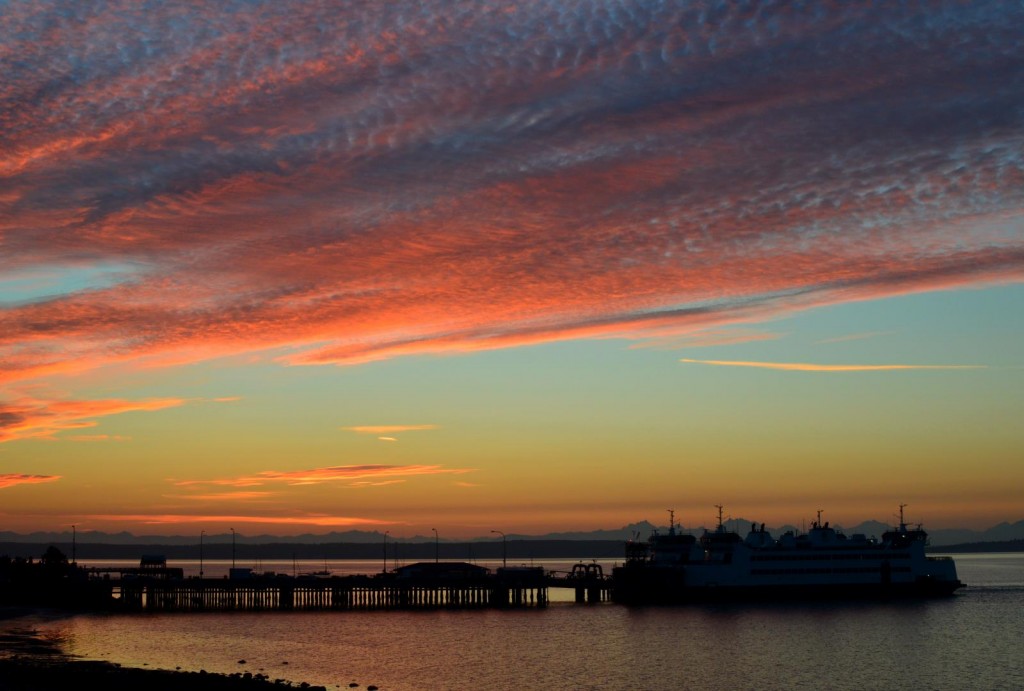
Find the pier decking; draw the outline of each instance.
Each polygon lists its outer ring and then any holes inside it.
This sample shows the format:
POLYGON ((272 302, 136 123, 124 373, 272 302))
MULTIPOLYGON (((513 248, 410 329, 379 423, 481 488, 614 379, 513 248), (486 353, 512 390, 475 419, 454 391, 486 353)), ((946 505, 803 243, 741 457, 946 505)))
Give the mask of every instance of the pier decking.
POLYGON ((504 608, 543 607, 549 604, 549 588, 572 588, 575 592, 575 601, 581 603, 605 602, 609 599, 611 584, 597 564, 578 564, 569 572, 547 572, 539 567, 500 568, 493 572, 470 564, 443 562, 412 565, 392 572, 370 575, 292 577, 274 574, 215 579, 167 577, 163 574, 147 576, 131 572, 119 578, 108 577, 95 582, 109 588, 108 600, 112 608, 121 611, 197 612, 202 611, 275 611, 504 608))
POLYGON ((328 611, 409 609, 464 609, 544 607, 550 603, 550 589, 572 589, 576 603, 597 603, 611 600, 612 583, 597 563, 579 563, 563 573, 532 566, 501 567, 493 570, 466 562, 420 562, 373 574, 333 575, 326 571, 302 575, 288 575, 234 567, 222 578, 186 577, 181 568, 168 567, 163 557, 144 558, 138 567, 84 567, 60 558, 37 562, 22 560, 0 560, 0 604, 56 606, 61 608, 134 612, 328 611))

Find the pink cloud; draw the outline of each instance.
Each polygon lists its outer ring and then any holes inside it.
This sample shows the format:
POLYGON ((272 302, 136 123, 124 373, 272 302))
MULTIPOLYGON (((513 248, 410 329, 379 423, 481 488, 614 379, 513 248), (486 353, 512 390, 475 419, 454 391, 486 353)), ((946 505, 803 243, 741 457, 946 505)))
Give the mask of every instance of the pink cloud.
MULTIPOLYGON (((0 16, 0 60, 9 66, 0 87, 0 280, 24 270, 54 272, 99 264, 124 267, 117 281, 0 301, 0 397, 16 382, 75 375, 107 365, 168 367, 220 357, 260 353, 288 364, 355 364, 409 355, 453 354, 578 338, 627 338, 639 345, 714 342, 717 330, 804 307, 926 290, 1024 280, 1024 168, 1012 113, 1020 111, 1020 90, 1011 89, 1019 61, 1020 8, 960 6, 946 11, 829 3, 813 17, 769 7, 752 19, 728 3, 636 4, 632 12, 596 14, 586 3, 525 3, 514 12, 490 3, 423 2, 397 17, 386 3, 306 3, 282 13, 275 3, 181 7, 116 0, 97 9, 70 3, 60 13, 28 2, 0 16), (710 7, 724 19, 711 25, 701 19, 710 7), (961 51, 948 51, 950 35, 959 37, 961 51)), ((0 440, 52 434, 91 419, 37 411, 22 429, 10 404, 0 410, 0 440)))

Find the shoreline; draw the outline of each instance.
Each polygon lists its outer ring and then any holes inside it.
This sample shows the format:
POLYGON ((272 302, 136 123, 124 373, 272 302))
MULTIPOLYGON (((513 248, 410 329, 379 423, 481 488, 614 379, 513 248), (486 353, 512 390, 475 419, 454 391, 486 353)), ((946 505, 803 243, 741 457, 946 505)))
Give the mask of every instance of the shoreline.
POLYGON ((175 691, 185 688, 195 691, 256 691, 287 688, 299 688, 311 691, 327 691, 326 687, 281 680, 272 680, 262 675, 248 673, 222 674, 168 670, 123 667, 115 663, 72 659, 62 656, 49 659, 43 656, 15 656, 0 659, 0 691, 65 691, 70 688, 81 687, 97 689, 101 691, 136 691, 144 688, 148 691, 175 691))
MULTIPOLYGON (((80 659, 70 656, 56 644, 43 638, 33 624, 32 615, 44 614, 42 610, 26 607, 0 607, 0 691, 66 691, 71 688, 93 688, 102 691, 177 691, 184 688, 194 691, 264 691, 294 688, 309 691, 327 691, 327 687, 278 678, 271 679, 268 675, 248 672, 220 673, 123 666, 109 661, 80 659)), ((364 687, 367 691, 375 691, 376 686, 371 685, 364 687)), ((354 689, 361 687, 353 683, 347 686, 354 689)))

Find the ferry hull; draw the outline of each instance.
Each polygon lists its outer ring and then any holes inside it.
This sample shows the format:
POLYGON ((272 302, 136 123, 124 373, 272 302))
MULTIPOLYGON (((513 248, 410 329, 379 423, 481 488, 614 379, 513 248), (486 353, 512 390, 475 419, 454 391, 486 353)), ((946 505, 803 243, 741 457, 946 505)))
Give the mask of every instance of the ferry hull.
POLYGON ((628 574, 621 572, 613 574, 612 602, 631 605, 694 604, 720 602, 750 602, 854 600, 896 601, 948 597, 964 585, 959 580, 951 581, 923 578, 912 582, 892 583, 775 584, 753 585, 687 585, 679 573, 654 573, 658 569, 651 569, 652 573, 628 574))

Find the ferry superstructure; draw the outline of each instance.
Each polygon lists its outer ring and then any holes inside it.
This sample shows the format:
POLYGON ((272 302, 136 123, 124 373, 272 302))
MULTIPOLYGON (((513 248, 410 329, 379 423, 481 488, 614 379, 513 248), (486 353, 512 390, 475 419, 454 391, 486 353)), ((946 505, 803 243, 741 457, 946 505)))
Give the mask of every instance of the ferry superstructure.
POLYGON ((926 556, 927 533, 921 527, 909 528, 903 519, 901 505, 899 527, 885 532, 880 540, 860 534, 848 536, 822 522, 820 514, 808 532, 798 535, 790 530, 775 540, 763 525, 753 524, 745 538, 723 525, 720 508, 717 528, 698 537, 677 531, 672 511, 668 533, 655 533, 645 542, 627 542, 625 563, 612 570, 612 600, 628 604, 666 604, 733 599, 896 598, 945 596, 962 587, 952 558, 926 556))

